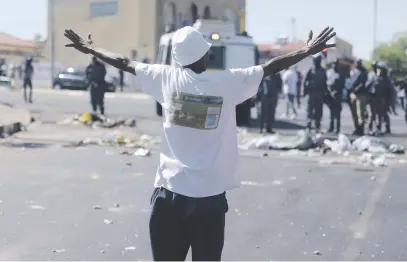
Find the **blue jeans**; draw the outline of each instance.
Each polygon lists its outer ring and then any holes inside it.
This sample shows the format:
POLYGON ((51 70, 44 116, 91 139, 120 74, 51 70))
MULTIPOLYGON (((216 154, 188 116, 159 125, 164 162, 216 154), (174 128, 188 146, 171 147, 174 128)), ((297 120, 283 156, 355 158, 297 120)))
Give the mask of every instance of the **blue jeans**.
POLYGON ((226 198, 226 193, 209 197, 199 198, 193 198, 174 193, 164 188, 156 188, 153 193, 151 199, 152 210, 149 224, 151 245, 154 261, 185 261, 189 248, 192 247, 192 261, 220 261, 224 243, 225 221, 225 215, 228 210, 228 206, 226 198))
POLYGON ((295 107, 295 95, 291 94, 287 94, 285 95, 286 105, 286 114, 288 117, 290 109, 292 110, 293 114, 297 115, 295 107))

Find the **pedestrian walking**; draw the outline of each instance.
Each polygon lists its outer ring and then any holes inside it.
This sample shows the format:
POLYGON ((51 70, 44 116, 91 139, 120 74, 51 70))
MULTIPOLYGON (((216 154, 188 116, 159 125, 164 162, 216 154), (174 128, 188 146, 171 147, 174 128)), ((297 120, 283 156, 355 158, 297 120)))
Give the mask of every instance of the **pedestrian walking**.
POLYGON ((156 173, 155 188, 151 198, 150 239, 154 261, 181 261, 186 259, 189 248, 192 248, 192 261, 220 261, 224 243, 225 225, 225 214, 228 210, 226 191, 239 187, 240 183, 236 175, 238 154, 237 147, 237 133, 235 113, 236 105, 256 95, 261 82, 265 77, 273 75, 326 48, 334 46, 325 44, 336 34, 328 27, 313 41, 311 31, 307 45, 290 54, 274 58, 265 64, 242 69, 233 69, 216 72, 206 72, 210 45, 201 34, 192 27, 186 26, 175 32, 172 39, 172 55, 178 67, 158 64, 153 65, 136 62, 131 62, 128 58, 92 46, 90 36, 87 42, 71 30, 65 30, 65 36, 72 42, 66 47, 72 47, 83 53, 92 55, 117 68, 137 76, 142 91, 149 94, 162 105, 166 116, 163 120, 163 139, 159 166, 156 173))
POLYGON ((34 58, 30 57, 26 60, 23 73, 23 80, 24 98, 25 102, 31 103, 33 102, 32 98, 33 94, 33 86, 32 79, 34 72, 34 68, 32 64, 34 58), (29 94, 27 97, 27 87, 29 90, 29 94))

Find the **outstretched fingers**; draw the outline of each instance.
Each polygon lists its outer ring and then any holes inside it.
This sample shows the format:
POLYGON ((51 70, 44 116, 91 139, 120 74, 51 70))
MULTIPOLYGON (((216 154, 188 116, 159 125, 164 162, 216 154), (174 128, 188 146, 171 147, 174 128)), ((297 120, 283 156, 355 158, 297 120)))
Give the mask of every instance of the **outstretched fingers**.
POLYGON ((318 38, 319 38, 328 30, 329 30, 330 27, 329 26, 327 27, 321 32, 320 33, 317 37, 318 38))
POLYGON ((329 28, 321 37, 320 36, 321 40, 325 40, 331 33, 332 35, 332 33, 334 29, 333 27, 331 28, 329 28))

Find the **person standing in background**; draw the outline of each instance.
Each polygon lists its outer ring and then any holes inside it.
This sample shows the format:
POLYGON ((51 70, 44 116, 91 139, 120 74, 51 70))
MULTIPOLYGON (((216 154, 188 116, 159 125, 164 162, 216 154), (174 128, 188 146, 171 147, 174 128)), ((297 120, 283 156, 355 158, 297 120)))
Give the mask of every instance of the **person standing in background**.
POLYGON ((327 85, 328 91, 332 99, 329 107, 330 111, 330 126, 327 132, 334 132, 338 134, 340 133, 341 123, 342 100, 342 96, 345 85, 345 78, 341 74, 339 68, 339 62, 335 61, 332 68, 327 71, 327 85), (335 124, 336 121, 336 126, 335 124))
POLYGON ((307 128, 310 129, 312 128, 312 121, 316 122, 315 123, 315 127, 317 132, 319 132, 321 125, 321 121, 323 113, 324 96, 325 96, 327 89, 327 81, 326 70, 321 66, 322 58, 320 54, 319 54, 313 58, 314 65, 308 72, 304 82, 304 94, 308 95, 307 116, 307 128))
POLYGON ((106 69, 103 63, 99 61, 96 57, 92 57, 92 61, 86 69, 86 73, 87 79, 89 83, 91 105, 93 110, 93 113, 97 114, 97 108, 99 107, 101 115, 104 116, 105 112, 104 101, 104 97, 106 86, 105 78, 106 74, 106 69))
POLYGON ((295 68, 296 70, 298 79, 297 84, 297 97, 296 95, 297 108, 300 109, 301 105, 301 99, 302 91, 301 89, 302 85, 303 77, 300 71, 299 72, 297 65, 295 68))
POLYGON ((274 133, 273 128, 274 123, 275 119, 276 108, 278 103, 279 95, 281 92, 282 86, 282 82, 280 73, 264 78, 260 85, 258 95, 258 99, 261 103, 260 118, 260 133, 262 133, 265 125, 266 127, 266 133, 274 133))
POLYGON ((390 120, 388 110, 388 104, 391 99, 392 91, 393 86, 390 79, 388 75, 388 70, 386 65, 382 63, 377 64, 377 76, 379 76, 375 79, 374 86, 375 91, 373 100, 375 110, 375 114, 373 116, 376 123, 376 130, 375 135, 381 135, 382 133, 381 126, 382 128, 382 122, 384 119, 386 131, 385 129, 386 134, 391 134, 390 124, 390 120))
POLYGON ((23 82, 24 94, 24 98, 25 102, 33 103, 32 102, 32 95, 33 91, 32 78, 34 73, 34 69, 32 63, 33 59, 34 58, 30 57, 26 60, 23 74, 24 72, 23 78, 24 76, 23 82), (27 99, 27 96, 27 88, 29 88, 29 95, 27 99))
POLYGON ((368 105, 370 109, 369 123, 368 127, 369 131, 369 134, 373 135, 374 134, 373 129, 373 127, 375 124, 376 119, 377 111, 375 106, 377 105, 375 98, 376 94, 375 89, 376 82, 378 78, 377 71, 378 62, 377 64, 376 60, 372 65, 372 69, 373 70, 368 73, 368 79, 366 84, 367 90, 368 88, 369 98, 368 105))
POLYGON ((123 92, 124 84, 124 74, 123 70, 119 70, 119 83, 121 92, 123 92))
POLYGON ((353 117, 355 118, 354 120, 356 127, 355 131, 352 133, 355 135, 364 136, 364 128, 366 120, 366 108, 370 95, 366 86, 367 79, 368 75, 367 71, 363 65, 363 61, 359 59, 356 62, 354 76, 355 74, 355 80, 352 84, 352 86, 349 91, 349 98, 350 98, 353 117))
POLYGON ((295 99, 297 95, 298 82, 298 78, 297 73, 294 68, 295 67, 291 67, 284 72, 282 78, 283 86, 283 90, 285 98, 286 104, 286 112, 285 117, 289 117, 294 120, 296 118, 297 114, 295 107, 295 99), (292 112, 292 115, 290 115, 290 108, 292 112))

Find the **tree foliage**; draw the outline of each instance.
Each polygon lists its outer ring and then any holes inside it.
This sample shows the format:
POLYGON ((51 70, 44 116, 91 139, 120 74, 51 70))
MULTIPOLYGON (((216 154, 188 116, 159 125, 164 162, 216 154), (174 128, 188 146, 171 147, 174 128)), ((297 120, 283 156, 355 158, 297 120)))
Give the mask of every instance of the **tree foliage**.
POLYGON ((388 66, 392 69, 394 75, 398 78, 403 78, 407 76, 407 37, 403 37, 393 42, 388 44, 381 44, 375 49, 376 59, 380 61, 386 62, 388 66))

